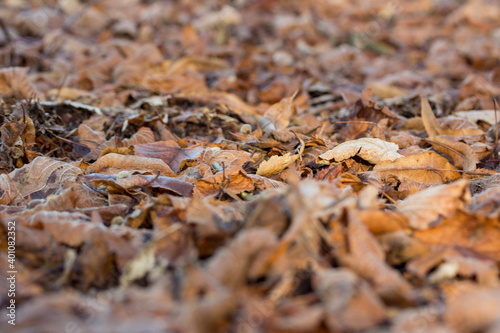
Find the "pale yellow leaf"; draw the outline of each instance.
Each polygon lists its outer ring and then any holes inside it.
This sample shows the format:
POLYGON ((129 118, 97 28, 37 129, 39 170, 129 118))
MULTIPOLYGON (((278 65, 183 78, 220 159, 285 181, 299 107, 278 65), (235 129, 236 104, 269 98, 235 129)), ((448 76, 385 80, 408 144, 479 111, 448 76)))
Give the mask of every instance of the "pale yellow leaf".
POLYGON ((299 155, 298 154, 292 155, 288 152, 286 155, 280 156, 272 156, 269 160, 262 162, 257 170, 256 174, 262 176, 266 176, 283 171, 287 167, 298 159, 299 155))
POLYGON ((399 148, 397 144, 374 138, 361 138, 363 139, 354 140, 345 142, 326 152, 320 155, 317 159, 317 164, 324 164, 339 163, 352 157, 357 156, 367 161, 372 164, 376 164, 385 161, 393 161, 404 156, 397 152, 399 148))

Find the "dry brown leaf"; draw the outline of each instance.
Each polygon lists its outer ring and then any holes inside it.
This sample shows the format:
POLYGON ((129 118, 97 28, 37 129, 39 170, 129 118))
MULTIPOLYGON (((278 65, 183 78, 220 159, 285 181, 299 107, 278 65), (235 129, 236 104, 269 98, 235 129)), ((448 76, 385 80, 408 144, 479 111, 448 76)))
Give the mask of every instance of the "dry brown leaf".
POLYGON ((492 330, 487 330, 498 323, 498 319, 500 316, 500 288, 496 288, 492 289, 483 287, 465 291, 457 295, 455 299, 449 303, 444 314, 444 320, 453 331, 458 333, 479 332, 496 332, 492 330))
POLYGON ((18 204, 28 199, 28 195, 32 199, 44 199, 51 194, 57 194, 61 192, 66 184, 75 180, 77 176, 83 172, 80 169, 73 166, 71 164, 59 161, 46 157, 37 157, 31 163, 13 171, 9 175, 4 174, 0 175, 0 190, 3 196, 11 197, 12 203, 18 204))
POLYGON ((157 174, 159 171, 162 176, 173 176, 174 173, 167 164, 160 159, 154 158, 141 157, 132 155, 121 155, 113 153, 109 153, 101 157, 95 162, 92 164, 85 170, 85 174, 95 173, 110 174, 116 174, 122 171, 129 171, 130 173, 151 174, 157 174))
POLYGON ((211 71, 217 70, 224 69, 228 67, 228 63, 223 60, 215 58, 209 58, 197 56, 188 56, 175 61, 168 68, 166 72, 167 75, 175 75, 182 74, 188 71, 194 72, 211 71))
POLYGON ((484 256, 486 256, 496 261, 500 261, 500 243, 497 241, 500 236, 500 228, 497 218, 490 218, 481 214, 469 214, 458 210, 452 215, 443 219, 441 223, 436 227, 425 230, 420 230, 415 232, 415 238, 429 245, 441 245, 458 246, 464 248, 470 249, 484 256))
POLYGON ((465 171, 472 171, 476 169, 476 164, 479 163, 479 159, 477 157, 474 153, 471 147, 465 143, 459 142, 453 139, 455 137, 442 136, 430 137, 425 140, 432 144, 434 149, 447 155, 451 157, 456 167, 463 169, 465 171))
POLYGON ((80 143, 86 146, 91 149, 93 149, 105 142, 105 134, 101 131, 95 131, 85 124, 81 124, 78 128, 78 138, 80 143))
POLYGON ((372 93, 377 96, 381 97, 383 99, 392 98, 406 95, 407 91, 393 85, 382 82, 373 82, 368 85, 368 88, 371 89, 372 93))
POLYGON ((424 125, 426 131, 429 137, 433 137, 445 134, 445 132, 438 122, 427 99, 421 96, 421 113, 422 121, 424 125))
POLYGON ((221 171, 212 176, 207 176, 206 178, 196 181, 194 192, 195 193, 201 196, 211 195, 219 193, 223 190, 226 189, 236 194, 246 191, 250 192, 254 190, 255 187, 253 179, 248 176, 243 170, 234 172, 228 171, 221 171))
POLYGON ((260 127, 265 131, 263 132, 269 133, 274 130, 281 131, 288 127, 291 118, 295 112, 295 108, 294 99, 298 92, 297 90, 292 96, 283 99, 279 102, 272 105, 265 113, 263 117, 259 122, 260 127))
POLYGON ((347 141, 320 155, 317 159, 317 163, 324 164, 339 163, 352 157, 357 156, 373 164, 377 164, 386 161, 394 161, 404 156, 397 152, 399 148, 395 143, 385 141, 373 138, 363 138, 357 140, 347 141))
POLYGON ((456 168, 452 165, 443 157, 433 152, 419 153, 421 154, 412 155, 397 159, 393 162, 388 161, 377 164, 374 168, 374 170, 379 172, 382 178, 388 177, 389 175, 393 175, 397 177, 401 180, 410 180, 415 182, 433 184, 442 184, 460 178, 460 173, 456 171, 456 168))
POLYGON ((402 276, 385 262, 385 253, 375 238, 358 218, 355 214, 348 214, 348 224, 345 233, 345 242, 336 252, 342 265, 351 269, 361 277, 372 283, 376 292, 385 300, 390 302, 401 303, 411 302, 410 286, 402 276))
POLYGON ((188 99, 193 101, 197 101, 208 104, 214 103, 219 105, 222 109, 230 111, 235 113, 239 115, 248 116, 255 115, 258 113, 256 108, 248 104, 235 95, 230 93, 213 91, 196 91, 192 92, 185 92, 176 94, 176 96, 188 99))
POLYGON ((171 140, 167 141, 161 141, 145 144, 139 144, 134 146, 136 156, 139 156, 160 159, 164 161, 173 171, 177 173, 180 165, 185 160, 198 158, 203 150, 203 146, 197 146, 185 148, 181 148, 175 141, 171 140))
POLYGON ((429 137, 433 137, 441 135, 465 136, 476 135, 480 135, 485 133, 480 129, 473 128, 453 129, 446 129, 441 126, 433 112, 428 100, 421 96, 421 113, 422 121, 424 125, 426 131, 429 137))
POLYGON ((399 204, 397 211, 403 214, 408 220, 411 227, 415 229, 425 230, 436 224, 440 224, 440 218, 450 216, 460 209, 464 210, 471 200, 471 196, 468 187, 468 181, 462 180, 451 184, 432 187, 421 191, 409 196, 399 204))
POLYGON ((350 331, 358 331, 366 329, 375 325, 383 321, 387 318, 387 312, 383 303, 366 281, 362 280, 349 270, 340 268, 342 269, 329 269, 321 272, 317 278, 315 289, 319 297, 326 308, 326 323, 330 330, 335 332, 350 331))
POLYGON ((11 67, 0 69, 0 95, 5 96, 3 97, 14 96, 19 99, 29 98, 33 96, 36 91, 35 89, 28 80, 27 75, 30 68, 24 67, 11 67))
POLYGON ((218 147, 207 147, 203 152, 200 159, 202 163, 203 162, 213 168, 215 162, 221 167, 229 168, 234 167, 241 168, 247 162, 252 161, 251 156, 248 152, 243 151, 231 150, 223 150, 218 147))
POLYGON ((299 154, 292 155, 288 153, 282 156, 274 155, 268 160, 261 163, 257 169, 256 174, 262 176, 268 176, 272 174, 281 172, 291 164, 295 162, 299 158, 299 154))

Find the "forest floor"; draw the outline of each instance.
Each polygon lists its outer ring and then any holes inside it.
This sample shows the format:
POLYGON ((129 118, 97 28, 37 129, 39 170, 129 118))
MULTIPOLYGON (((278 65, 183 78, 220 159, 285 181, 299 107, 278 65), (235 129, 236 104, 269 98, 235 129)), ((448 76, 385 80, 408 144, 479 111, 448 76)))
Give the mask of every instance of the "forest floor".
POLYGON ((157 1, 121 0, 3 0, 0 7, 0 332, 361 332, 500 333, 500 191, 498 130, 500 93, 500 3, 496 0, 355 0, 157 1))

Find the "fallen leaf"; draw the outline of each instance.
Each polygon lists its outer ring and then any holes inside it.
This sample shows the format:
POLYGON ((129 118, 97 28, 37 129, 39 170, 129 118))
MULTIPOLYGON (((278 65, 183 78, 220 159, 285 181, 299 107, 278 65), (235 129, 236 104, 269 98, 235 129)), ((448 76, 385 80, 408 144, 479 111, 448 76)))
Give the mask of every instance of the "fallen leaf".
POLYGON ((421 118, 428 136, 433 137, 440 135, 446 134, 442 127, 438 122, 427 99, 423 97, 420 98, 421 103, 421 118))
POLYGON ((198 146, 185 148, 181 148, 176 142, 171 140, 172 141, 161 141, 145 144, 138 144, 134 146, 136 156, 138 156, 159 159, 163 160, 176 174, 179 167, 183 161, 190 159, 195 159, 199 157, 203 150, 203 146, 198 146))
POLYGON ((349 270, 340 268, 342 269, 329 269, 320 273, 315 284, 316 292, 326 308, 326 324, 331 331, 360 331, 366 329, 384 321, 388 315, 383 303, 366 281, 362 280, 349 270))
POLYGON ((297 160, 300 156, 298 154, 292 155, 289 153, 282 156, 273 155, 269 160, 261 162, 255 174, 262 176, 268 176, 272 174, 281 172, 282 171, 297 160))
POLYGON ((425 152, 419 154, 403 157, 398 159, 393 162, 389 161, 378 163, 373 170, 379 172, 381 177, 384 178, 393 175, 402 180, 410 180, 416 182, 431 184, 442 184, 460 178, 460 173, 455 170, 458 170, 443 157, 433 152, 425 152))
POLYGON ((425 230, 420 230, 415 232, 415 238, 429 245, 447 245, 463 247, 474 251, 493 260, 498 261, 500 257, 500 246, 497 240, 500 235, 500 229, 496 218, 490 218, 486 216, 478 214, 469 214, 458 209, 455 213, 448 214, 448 217, 444 217, 439 225, 425 230))
POLYGON ((459 210, 465 210, 466 205, 470 204, 471 196, 468 187, 468 181, 462 180, 451 184, 432 187, 413 194, 409 196, 398 205, 397 211, 403 214, 408 220, 411 227, 415 229, 425 230, 440 223, 440 218, 444 217, 448 217, 459 210))
POLYGON ((479 161, 478 157, 474 153, 471 147, 465 143, 459 142, 453 139, 455 137, 443 136, 439 136, 435 137, 430 137, 425 140, 432 144, 434 149, 447 155, 451 157, 456 167, 463 169, 465 171, 472 171, 476 169, 476 165, 479 161))
POLYGON ((97 173, 108 174, 117 174, 121 171, 129 171, 130 173, 153 174, 159 173, 164 176, 173 176, 174 173, 167 164, 160 159, 154 158, 141 157, 132 155, 122 155, 113 153, 109 153, 101 157, 95 162, 89 166, 85 171, 85 174, 97 173))
POLYGON ((83 172, 80 169, 73 166, 71 164, 59 161, 46 157, 37 157, 30 163, 25 165, 21 168, 13 171, 8 175, 4 174, 0 175, 0 190, 2 193, 2 198, 5 196, 10 198, 11 203, 19 204, 28 200, 28 196, 32 199, 46 198, 48 195, 61 193, 67 183, 75 181, 77 176, 83 172))
POLYGON ((317 163, 322 164, 326 164, 339 163, 352 157, 358 156, 372 164, 377 164, 386 161, 394 161, 404 156, 397 153, 399 148, 396 144, 378 139, 370 138, 364 138, 356 140, 347 141, 320 155, 317 159, 317 163))

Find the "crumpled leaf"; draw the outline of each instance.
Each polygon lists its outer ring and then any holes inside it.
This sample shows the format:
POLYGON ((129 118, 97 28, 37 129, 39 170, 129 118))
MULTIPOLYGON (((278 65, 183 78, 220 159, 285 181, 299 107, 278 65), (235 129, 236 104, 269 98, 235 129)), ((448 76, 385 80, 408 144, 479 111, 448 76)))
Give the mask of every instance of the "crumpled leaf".
POLYGON ((419 154, 407 156, 396 160, 393 162, 388 161, 382 162, 376 165, 373 170, 378 171, 381 177, 384 178, 393 175, 402 180, 409 180, 421 183, 434 184, 441 184, 458 179, 460 177, 460 173, 456 171, 456 168, 447 161, 447 159, 433 152, 425 152, 419 154))
POLYGON ((409 196, 398 205, 397 211, 401 213, 408 218, 409 224, 412 228, 423 230, 430 228, 432 226, 440 223, 439 218, 449 216, 458 210, 463 209, 471 202, 471 196, 468 187, 468 180, 461 180, 454 183, 446 185, 442 185, 429 188, 409 196))
POLYGON ((292 155, 288 153, 282 156, 273 155, 269 160, 261 162, 255 174, 262 176, 268 176, 272 174, 281 172, 282 171, 299 158, 299 154, 292 155))
POLYGON ((357 140, 347 141, 324 153, 318 157, 316 162, 320 164, 324 164, 339 163, 354 156, 358 156, 372 164, 377 164, 386 161, 394 161, 404 156, 397 152, 399 148, 395 143, 385 141, 380 139, 372 138, 363 138, 357 140))

